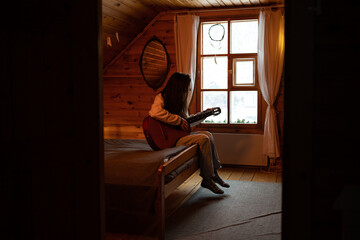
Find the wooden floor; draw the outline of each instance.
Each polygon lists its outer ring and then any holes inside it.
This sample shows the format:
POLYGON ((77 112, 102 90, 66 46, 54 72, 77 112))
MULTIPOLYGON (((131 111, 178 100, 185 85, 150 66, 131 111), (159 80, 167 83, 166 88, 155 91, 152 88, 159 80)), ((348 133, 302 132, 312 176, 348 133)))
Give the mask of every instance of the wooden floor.
MULTIPOLYGON (((253 181, 262 182, 275 182, 282 183, 282 173, 277 173, 269 172, 258 167, 245 167, 237 166, 235 167, 224 167, 219 170, 219 175, 225 180, 253 181)), ((166 216, 169 217, 173 213, 185 202, 199 189, 202 179, 199 175, 199 170, 198 170, 173 192, 166 200, 165 207, 166 205, 166 216)), ((124 234, 112 234, 106 233, 106 240, 153 240, 153 238, 148 238, 141 236, 136 236, 124 234)))

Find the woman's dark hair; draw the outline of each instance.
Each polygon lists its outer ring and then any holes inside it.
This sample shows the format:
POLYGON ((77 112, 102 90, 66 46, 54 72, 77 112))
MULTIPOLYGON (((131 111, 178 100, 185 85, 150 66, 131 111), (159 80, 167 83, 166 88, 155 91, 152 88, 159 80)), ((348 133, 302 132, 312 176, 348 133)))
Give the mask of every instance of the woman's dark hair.
POLYGON ((170 78, 167 83, 165 88, 163 89, 161 93, 164 100, 164 108, 168 111, 173 114, 183 115, 186 106, 186 102, 188 94, 188 90, 191 80, 190 76, 187 74, 176 72, 170 77, 170 78))

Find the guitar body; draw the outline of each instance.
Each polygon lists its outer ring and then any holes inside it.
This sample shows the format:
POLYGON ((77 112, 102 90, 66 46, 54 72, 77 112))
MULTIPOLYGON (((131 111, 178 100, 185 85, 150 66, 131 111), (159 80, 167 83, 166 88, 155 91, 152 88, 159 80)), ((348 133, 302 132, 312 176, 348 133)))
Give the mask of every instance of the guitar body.
MULTIPOLYGON (((180 126, 169 125, 155 119, 147 115, 143 122, 143 128, 144 134, 148 143, 152 149, 157 150, 173 147, 175 146, 177 141, 182 137, 186 136, 190 134, 190 132, 183 131, 180 126)), ((186 119, 191 127, 199 123, 207 117, 211 115, 216 115, 220 114, 221 110, 217 107, 218 108, 212 108, 196 114, 186 119)))
POLYGON ((190 132, 185 132, 179 127, 171 125, 166 124, 151 117, 147 116, 143 122, 143 130, 147 141, 150 146, 155 150, 159 150, 172 147, 176 145, 176 143, 180 138, 190 134, 190 132))

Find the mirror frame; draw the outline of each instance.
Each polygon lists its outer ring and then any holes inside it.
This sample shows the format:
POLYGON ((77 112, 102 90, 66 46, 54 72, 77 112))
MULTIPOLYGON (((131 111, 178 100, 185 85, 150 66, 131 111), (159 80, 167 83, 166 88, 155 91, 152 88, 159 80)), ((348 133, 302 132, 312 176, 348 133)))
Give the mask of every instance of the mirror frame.
POLYGON ((139 62, 140 70, 144 80, 145 80, 146 84, 155 91, 161 87, 166 79, 170 69, 171 64, 170 61, 169 55, 166 48, 164 44, 159 38, 154 35, 145 45, 142 52, 139 62), (161 79, 158 80, 156 84, 150 84, 146 78, 144 74, 143 67, 143 61, 145 50, 150 43, 154 41, 160 43, 165 52, 167 64, 166 67, 166 71, 164 75, 161 79))

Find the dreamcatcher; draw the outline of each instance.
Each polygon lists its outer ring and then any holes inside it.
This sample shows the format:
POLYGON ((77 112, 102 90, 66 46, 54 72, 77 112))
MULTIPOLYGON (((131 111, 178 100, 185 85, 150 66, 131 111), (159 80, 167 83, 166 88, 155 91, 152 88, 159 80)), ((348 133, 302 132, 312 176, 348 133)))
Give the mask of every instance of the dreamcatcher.
MULTIPOLYGON (((222 24, 218 23, 216 24, 211 25, 208 31, 208 36, 209 34, 210 41, 209 41, 211 45, 214 49, 219 50, 223 47, 223 42, 225 35, 225 28, 222 24)), ((216 57, 216 53, 214 57, 215 64, 217 64, 216 57)))

